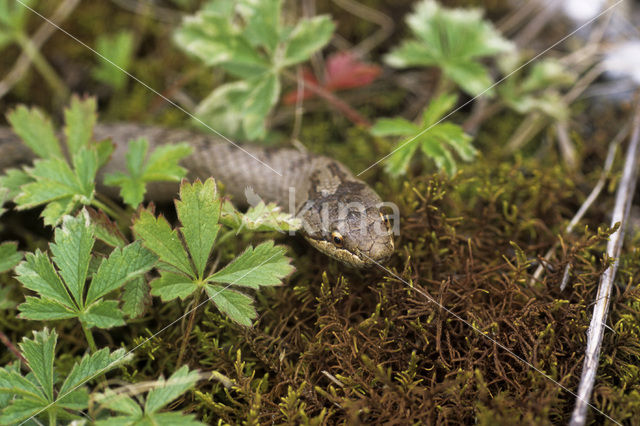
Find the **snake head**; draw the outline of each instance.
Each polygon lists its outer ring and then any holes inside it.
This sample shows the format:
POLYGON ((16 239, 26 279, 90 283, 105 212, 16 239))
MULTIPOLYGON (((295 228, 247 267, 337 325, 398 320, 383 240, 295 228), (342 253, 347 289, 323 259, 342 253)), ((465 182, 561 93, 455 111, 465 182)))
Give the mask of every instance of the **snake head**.
POLYGON ((310 201, 307 205, 298 215, 303 221, 303 234, 312 246, 329 256, 355 268, 367 268, 386 261, 394 251, 394 244, 391 224, 381 210, 382 201, 377 194, 366 185, 362 185, 357 188, 350 188, 345 192, 337 191, 333 194, 310 201))

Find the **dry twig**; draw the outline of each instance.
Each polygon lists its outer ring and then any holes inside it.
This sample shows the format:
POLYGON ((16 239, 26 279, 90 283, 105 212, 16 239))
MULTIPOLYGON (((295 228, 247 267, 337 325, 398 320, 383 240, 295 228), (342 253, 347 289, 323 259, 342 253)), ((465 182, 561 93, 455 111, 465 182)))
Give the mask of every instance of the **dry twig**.
POLYGON ((617 190, 611 225, 620 224, 619 229, 610 236, 606 252, 607 256, 613 259, 613 263, 607 268, 601 277, 591 321, 587 334, 587 345, 581 379, 578 389, 578 395, 570 422, 570 426, 582 426, 586 423, 588 402, 594 386, 600 354, 606 319, 610 301, 610 296, 618 266, 624 238, 625 229, 635 190, 638 174, 638 152, 640 141, 640 103, 634 114, 632 135, 627 152, 621 180, 617 190))

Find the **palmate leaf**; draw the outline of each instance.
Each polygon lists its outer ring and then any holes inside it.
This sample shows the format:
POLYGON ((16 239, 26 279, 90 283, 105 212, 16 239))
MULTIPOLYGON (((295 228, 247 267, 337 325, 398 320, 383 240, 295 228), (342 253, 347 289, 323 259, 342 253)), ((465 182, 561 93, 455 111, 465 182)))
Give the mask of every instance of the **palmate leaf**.
POLYGON ((483 20, 481 11, 477 9, 449 9, 441 7, 434 0, 424 0, 416 4, 414 12, 407 17, 406 21, 415 38, 405 41, 385 57, 386 62, 391 66, 403 68, 413 66, 437 66, 442 69, 443 75, 451 79, 466 92, 474 96, 484 93, 491 94, 490 86, 493 82, 486 67, 477 59, 492 56, 513 50, 513 45, 501 36, 489 21, 483 20))
POLYGON ((450 147, 463 161, 471 161, 477 153, 471 143, 473 138, 466 134, 461 127, 449 122, 440 122, 445 115, 455 106, 457 99, 455 95, 444 94, 432 100, 423 113, 420 127, 401 118, 379 120, 372 128, 372 133, 377 136, 403 136, 408 137, 399 142, 386 161, 385 169, 391 176, 399 176, 406 172, 413 157, 418 148, 436 163, 437 168, 444 170, 451 177, 457 170, 456 162, 451 152, 450 147))
POLYGON ((176 30, 174 39, 182 49, 202 60, 205 64, 219 67, 238 79, 220 86, 206 97, 196 108, 198 119, 229 137, 257 139, 266 137, 265 119, 276 104, 280 94, 280 75, 283 69, 309 59, 313 53, 323 47, 330 39, 335 27, 329 16, 319 16, 300 20, 294 27, 286 26, 281 18, 282 0, 257 1, 251 0, 240 0, 236 2, 218 0, 207 3, 196 15, 185 18, 181 27, 176 30))
POLYGON ((126 31, 121 31, 113 35, 102 35, 98 36, 96 44, 96 49, 101 56, 99 56, 99 65, 93 69, 92 75, 95 79, 111 86, 116 90, 121 89, 125 86, 128 76, 125 71, 129 70, 130 64, 133 57, 134 45, 134 40, 133 33, 126 31), (102 59, 102 57, 110 59, 109 61, 102 59))
POLYGON ((24 106, 19 106, 6 116, 13 130, 32 151, 38 156, 44 158, 62 158, 62 152, 60 142, 56 136, 54 128, 50 120, 38 109, 28 109, 24 106))
MULTIPOLYGON (((283 278, 293 271, 289 258, 284 256, 285 248, 274 246, 272 242, 265 242, 254 248, 250 247, 235 260, 219 271, 204 277, 204 272, 219 229, 221 202, 215 188, 215 182, 211 178, 204 182, 197 181, 193 184, 183 181, 180 192, 181 198, 176 204, 181 225, 179 235, 176 230, 172 230, 164 218, 155 218, 151 212, 143 210, 134 223, 133 229, 145 246, 159 256, 160 277, 151 282, 152 294, 160 297, 165 301, 177 298, 186 298, 202 287, 210 294, 212 288, 219 288, 215 284, 220 283, 257 289, 262 286, 279 285, 283 278)), ((251 305, 253 300, 249 296, 219 287, 225 291, 212 301, 234 320, 244 325, 250 325, 250 319, 256 315, 251 305)))
POLYGON ((282 208, 274 203, 265 204, 261 199, 257 204, 251 207, 244 213, 237 210, 229 201, 225 201, 222 206, 220 222, 226 226, 233 229, 238 233, 244 230, 259 232, 270 231, 286 232, 299 230, 302 225, 301 220, 288 213, 282 212, 282 208))
POLYGON ((172 401, 194 386, 200 378, 198 371, 189 371, 188 366, 182 366, 166 380, 160 378, 156 383, 153 389, 148 392, 143 411, 136 401, 124 394, 108 390, 101 394, 96 395, 95 401, 103 407, 124 415, 97 421, 95 425, 104 426, 129 425, 176 425, 201 426, 202 424, 194 419, 194 415, 187 415, 177 412, 158 412, 172 401))
POLYGON ((54 370, 55 350, 58 334, 45 328, 41 331, 34 331, 34 339, 24 338, 20 346, 23 355, 27 361, 31 373, 23 377, 19 370, 10 367, 0 368, 0 394, 10 394, 12 397, 9 404, 0 408, 0 424, 12 424, 21 422, 40 413, 44 415, 53 410, 59 419, 73 420, 80 417, 69 413, 65 409, 80 411, 87 408, 89 399, 87 390, 82 385, 102 375, 122 363, 127 361, 132 357, 125 357, 123 348, 110 353, 106 348, 93 354, 84 356, 79 362, 74 364, 69 374, 64 380, 58 392, 54 388, 54 377, 60 377, 54 370))
POLYGON ((16 278, 27 288, 36 292, 38 297, 28 296, 25 302, 18 307, 21 317, 34 320, 50 320, 76 317, 87 326, 106 328, 124 324, 123 313, 115 300, 103 300, 106 295, 122 287, 127 283, 140 277, 154 265, 158 259, 138 241, 122 248, 117 248, 105 259, 93 259, 91 251, 95 242, 95 227, 91 224, 88 213, 84 209, 78 217, 64 216, 62 227, 55 230, 54 241, 50 246, 52 259, 38 249, 34 254, 27 254, 26 259, 16 267, 16 278), (90 266, 93 273, 91 281, 87 283, 90 266))
POLYGON ((187 143, 160 146, 154 150, 146 161, 149 143, 145 138, 130 141, 126 155, 127 173, 117 172, 106 174, 104 181, 106 185, 115 186, 120 186, 120 195, 126 203, 135 208, 143 201, 147 183, 157 181, 180 181, 186 174, 186 169, 178 165, 179 161, 190 154, 192 150, 187 143))
POLYGON ((204 184, 198 180, 192 185, 180 185, 180 200, 175 202, 178 217, 182 225, 180 229, 196 269, 198 277, 203 278, 204 270, 220 228, 219 222, 221 207, 221 200, 217 196, 215 182, 209 178, 204 184))
POLYGON ((229 284, 257 289, 261 286, 269 286, 280 285, 282 279, 292 273, 294 268, 289 262, 291 261, 284 256, 286 248, 279 246, 274 246, 273 241, 267 241, 254 248, 249 247, 239 256, 229 264, 209 277, 209 281, 213 282, 229 284))

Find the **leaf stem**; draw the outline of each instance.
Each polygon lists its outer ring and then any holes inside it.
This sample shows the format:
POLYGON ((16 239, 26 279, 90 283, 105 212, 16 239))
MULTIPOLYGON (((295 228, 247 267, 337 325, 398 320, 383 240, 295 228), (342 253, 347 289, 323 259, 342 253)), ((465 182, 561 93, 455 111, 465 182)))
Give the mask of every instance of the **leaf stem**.
POLYGON ((98 208, 102 210, 113 218, 117 220, 121 215, 116 211, 110 207, 105 203, 95 198, 94 198, 92 202, 91 203, 93 206, 98 208))
POLYGON ((56 412, 54 407, 50 407, 50 408, 48 411, 49 425, 51 426, 56 425, 56 412))
POLYGON ((63 81, 34 44, 24 33, 18 32, 15 36, 16 43, 21 47, 23 51, 31 60, 36 68, 54 92, 56 97, 59 99, 66 99, 69 95, 69 90, 63 81))
POLYGON ((195 316, 201 295, 204 290, 204 287, 201 287, 200 291, 196 295, 194 299, 193 304, 194 308, 192 308, 184 337, 183 338, 177 362, 177 366, 181 365, 186 350, 186 346, 188 341, 194 324, 195 316))
MULTIPOLYGON (((329 91, 314 83, 309 81, 303 81, 303 85, 320 97, 325 99, 331 105, 343 113, 350 120, 354 123, 363 126, 367 128, 371 127, 371 123, 363 116, 348 104, 329 91)), ((298 80, 295 74, 285 70, 280 71, 283 76, 297 84, 298 80)))
POLYGON ((90 348, 92 353, 98 352, 97 351, 97 347, 95 343, 95 341, 90 330, 87 326, 83 321, 80 321, 83 330, 90 348))

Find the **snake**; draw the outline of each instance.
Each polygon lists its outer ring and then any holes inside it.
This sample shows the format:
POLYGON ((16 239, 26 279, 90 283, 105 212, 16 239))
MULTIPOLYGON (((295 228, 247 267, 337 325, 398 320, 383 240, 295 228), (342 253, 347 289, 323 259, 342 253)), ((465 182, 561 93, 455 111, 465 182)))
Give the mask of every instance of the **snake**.
MULTIPOLYGON (((249 187, 264 202, 274 202, 301 220, 300 234, 314 247, 326 255, 354 268, 362 269, 386 262, 394 252, 394 237, 389 219, 383 212, 383 200, 367 183, 355 177, 346 166, 327 156, 307 152, 303 149, 267 147, 255 144, 238 144, 220 136, 191 130, 124 122, 95 125, 93 133, 94 140, 110 139, 115 145, 114 153, 99 174, 126 170, 126 155, 128 141, 139 138, 147 138, 150 150, 167 143, 189 142, 193 152, 180 163, 188 171, 188 178, 204 180, 211 177, 223 183, 226 193, 236 205, 243 205, 249 187)), ((34 155, 9 128, 0 126, 0 170, 33 162, 34 155)), ((177 184, 155 183, 148 184, 146 199, 158 201, 171 201, 177 192, 177 184)), ((100 190, 115 196, 114 189, 102 186, 100 190)))

